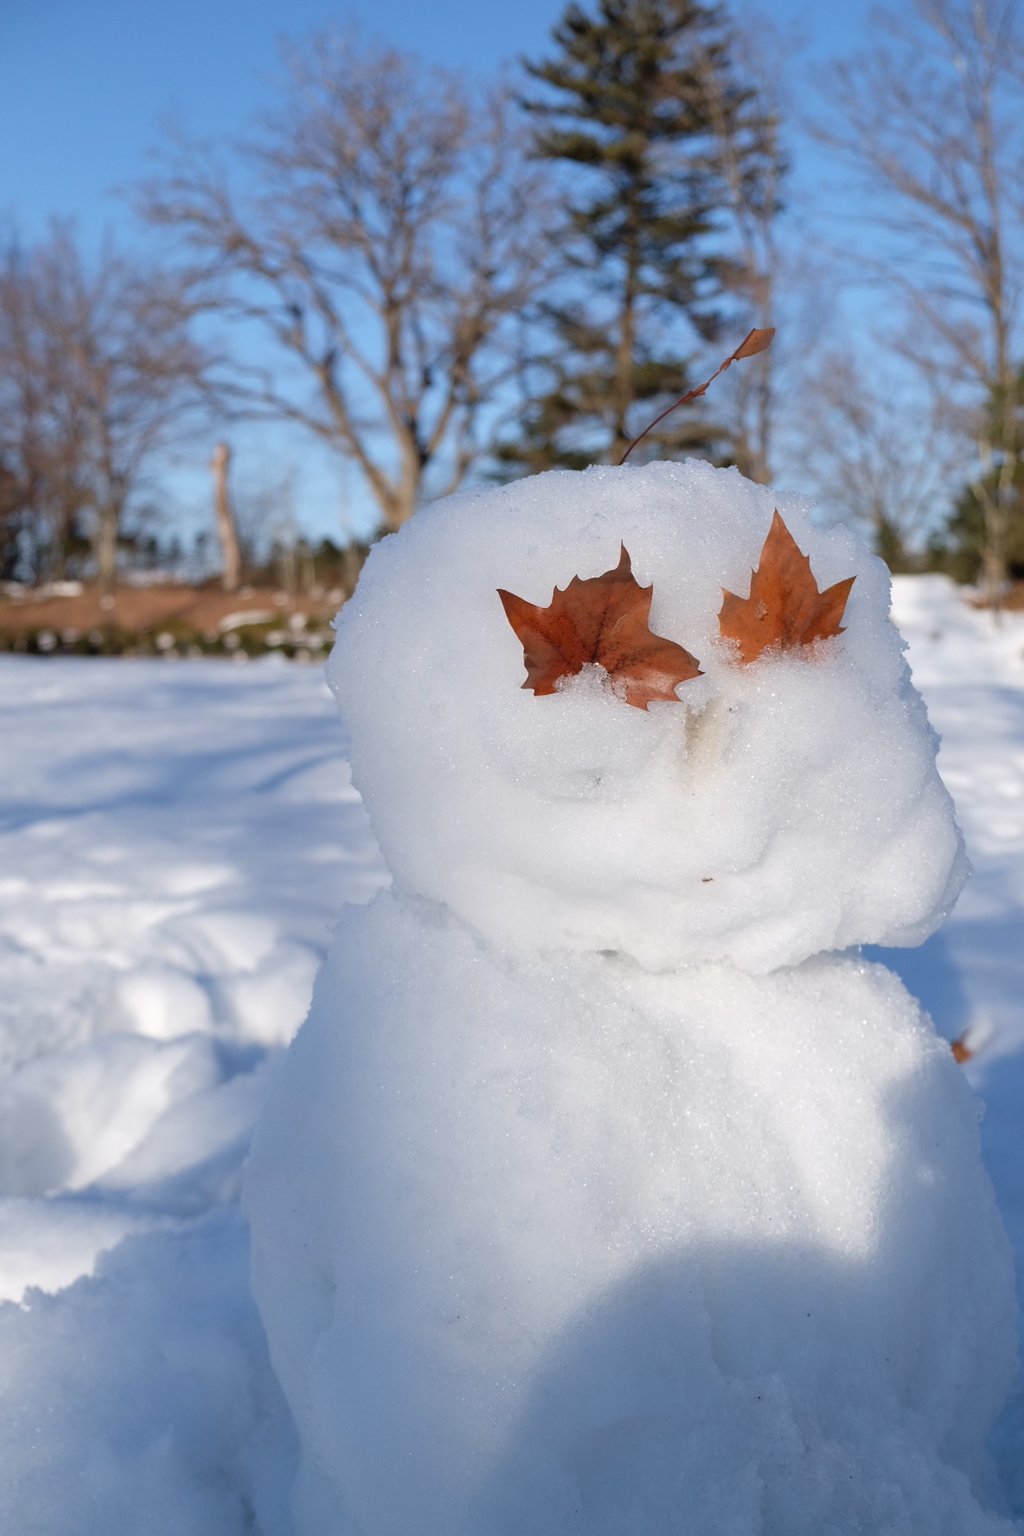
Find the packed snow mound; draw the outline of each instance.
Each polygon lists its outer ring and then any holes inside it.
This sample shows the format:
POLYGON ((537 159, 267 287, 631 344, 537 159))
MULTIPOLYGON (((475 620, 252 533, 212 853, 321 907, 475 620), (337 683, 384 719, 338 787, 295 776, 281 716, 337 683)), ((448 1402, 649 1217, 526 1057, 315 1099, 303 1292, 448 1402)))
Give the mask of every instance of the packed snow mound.
POLYGON ((439 905, 384 892, 365 908, 348 910, 253 1145, 247 1199, 253 1227, 254 1290, 304 1451, 295 1513, 302 1536, 571 1536, 661 1536, 685 1528, 688 1536, 822 1536, 991 1536, 1011 1528, 974 1501, 986 1475, 980 1445, 1010 1385, 1015 1319, 1010 1256, 978 1154, 976 1101, 949 1053, 892 973, 861 960, 827 956, 757 979, 726 963, 654 975, 622 956, 499 952, 439 905))
POLYGON ((936 745, 889 619, 889 573, 846 529, 816 529, 801 498, 778 497, 737 474, 692 462, 545 474, 502 488, 466 492, 430 507, 373 550, 354 599, 344 608, 328 674, 351 734, 353 775, 398 888, 439 900, 498 945, 620 952, 653 969, 726 959, 755 974, 858 943, 917 944, 940 924, 961 886, 966 868, 949 798, 935 770, 936 745), (678 687, 679 703, 652 703, 646 712, 623 703, 593 666, 548 698, 523 690, 523 649, 502 611, 498 587, 543 606, 575 576, 593 577, 617 565, 623 542, 640 585, 654 584, 650 628, 696 655, 705 674, 678 687), (742 666, 717 627, 723 587, 745 597, 777 504, 822 588, 855 574, 842 636, 742 666))
POLYGON ((240 1536, 288 1530, 283 1498, 293 1472, 294 1439, 269 1362, 256 1310, 247 1292, 248 1235, 236 1209, 227 1207, 178 1230, 132 1235, 99 1261, 98 1272, 50 1296, 32 1289, 22 1305, 0 1308, 4 1409, 0 1454, 0 1530, 32 1536, 240 1536))

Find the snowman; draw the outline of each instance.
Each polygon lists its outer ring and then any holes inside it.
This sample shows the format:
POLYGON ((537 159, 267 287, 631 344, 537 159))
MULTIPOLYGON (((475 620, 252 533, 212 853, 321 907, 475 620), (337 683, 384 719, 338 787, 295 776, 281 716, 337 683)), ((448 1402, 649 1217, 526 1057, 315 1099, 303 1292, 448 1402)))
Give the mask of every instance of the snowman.
POLYGON ((299 1536, 985 1536, 1008 1531, 983 1442, 1014 1381, 1015 1321, 1011 1260, 979 1154, 976 1101, 949 1052, 894 974, 861 958, 860 944, 917 945, 947 914, 967 871, 930 730, 888 616, 888 571, 847 531, 812 526, 805 504, 694 461, 552 473, 443 500, 377 547, 341 620, 329 675, 350 733, 353 775, 394 878, 392 888, 345 914, 254 1144, 248 1180, 254 1290, 302 1450, 291 1512, 299 1536), (578 633, 623 602, 648 639, 646 668, 578 633), (805 584, 780 617, 770 587, 780 549, 805 584), (566 612, 586 613, 565 644, 566 612))

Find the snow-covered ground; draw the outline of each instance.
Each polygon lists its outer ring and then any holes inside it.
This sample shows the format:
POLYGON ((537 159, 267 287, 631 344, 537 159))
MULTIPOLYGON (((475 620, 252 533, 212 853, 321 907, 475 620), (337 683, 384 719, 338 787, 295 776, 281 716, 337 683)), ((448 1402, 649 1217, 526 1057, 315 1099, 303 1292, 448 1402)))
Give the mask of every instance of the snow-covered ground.
MULTIPOLYGON (((106 1536, 114 1530, 218 1536, 287 1530, 281 1501, 293 1446, 247 1287, 247 1235, 236 1205, 245 1150, 274 1064, 303 1015, 333 917, 343 900, 362 901, 387 878, 346 768, 344 736, 318 669, 279 666, 0 658, 3 771, 0 814, 0 1297, 0 1529, 44 1536, 106 1536)), ((1024 615, 994 620, 966 607, 942 578, 897 581, 894 613, 910 644, 913 670, 942 739, 941 770, 956 799, 975 873, 949 924, 918 951, 875 952, 901 973, 950 1038, 969 1032, 979 1051, 966 1070, 988 1104, 983 1143, 1000 1204, 1024 1272, 1024 615)), ((998 1435, 1007 1480, 1024 1441, 1024 1416, 1011 1409, 998 1435)), ((1024 1481, 1010 1493, 1024 1514, 1024 1481)))
POLYGON ((965 1034, 978 1053, 965 1070, 987 1104, 982 1137, 990 1173, 1024 1274, 1024 614, 1006 614, 1000 623, 961 602, 945 578, 896 578, 893 614, 908 643, 914 679, 926 699, 932 724, 942 739, 939 767, 956 803, 974 872, 946 925, 919 949, 872 951, 901 976, 927 1008, 940 1031, 952 1039, 965 1034))
MULTIPOLYGON (((261 1439, 278 1406, 247 1284, 247 1236, 236 1206, 245 1151, 274 1064, 306 1010, 314 974, 341 902, 365 899, 386 877, 359 800, 348 782, 343 734, 319 667, 3 658, 0 662, 0 725, 4 766, 0 804, 0 1189, 0 1413, 0 1529, 27 1533, 216 1532, 251 1530, 250 1504, 283 1481, 261 1439)), ((273 1428, 274 1453, 287 1453, 287 1434, 273 1428)))

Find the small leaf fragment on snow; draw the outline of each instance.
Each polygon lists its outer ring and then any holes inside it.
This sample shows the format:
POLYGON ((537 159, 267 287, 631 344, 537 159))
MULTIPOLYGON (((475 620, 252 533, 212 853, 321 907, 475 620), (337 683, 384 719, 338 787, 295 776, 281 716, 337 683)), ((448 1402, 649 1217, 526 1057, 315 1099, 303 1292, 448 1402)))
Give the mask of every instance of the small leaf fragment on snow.
POLYGON ((630 705, 644 710, 653 699, 677 702, 676 686, 701 674, 697 660, 679 644, 651 632, 648 621, 654 586, 640 587, 632 573, 630 558, 623 544, 618 566, 595 578, 574 577, 565 589, 555 587, 549 607, 536 606, 500 588, 498 593, 510 623, 523 645, 527 679, 523 685, 539 696, 555 693, 558 679, 578 674, 586 664, 595 663, 604 667, 616 692, 630 705))
POLYGON ((843 633, 841 621, 855 577, 846 578, 821 592, 812 573, 809 558, 802 553, 776 509, 756 570, 752 574, 749 596, 745 599, 723 589, 723 601, 719 616, 721 635, 737 642, 742 663, 751 663, 770 648, 790 649, 843 633))

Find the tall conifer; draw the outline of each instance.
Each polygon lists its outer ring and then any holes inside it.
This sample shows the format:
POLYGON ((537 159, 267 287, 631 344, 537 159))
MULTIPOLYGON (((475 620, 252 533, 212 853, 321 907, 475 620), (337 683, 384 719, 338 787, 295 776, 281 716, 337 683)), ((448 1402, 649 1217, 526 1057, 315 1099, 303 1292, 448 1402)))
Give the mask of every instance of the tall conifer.
MULTIPOLYGON (((520 436, 501 451, 508 468, 536 469, 618 458, 658 404, 688 388, 686 353, 698 339, 713 340, 721 328, 720 298, 728 287, 741 287, 716 215, 729 201, 717 138, 724 122, 748 162, 743 174, 756 179, 757 165, 745 147, 754 143, 758 108, 754 94, 733 75, 728 27, 721 9, 686 0, 599 0, 594 15, 573 2, 553 31, 557 56, 524 66, 549 91, 523 103, 538 120, 535 153, 566 167, 566 226, 555 234, 564 243, 564 299, 546 304, 541 316, 552 342, 532 373, 542 381, 523 410, 520 436)), ((692 415, 670 420, 650 445, 661 453, 712 446, 716 431, 692 415)))

